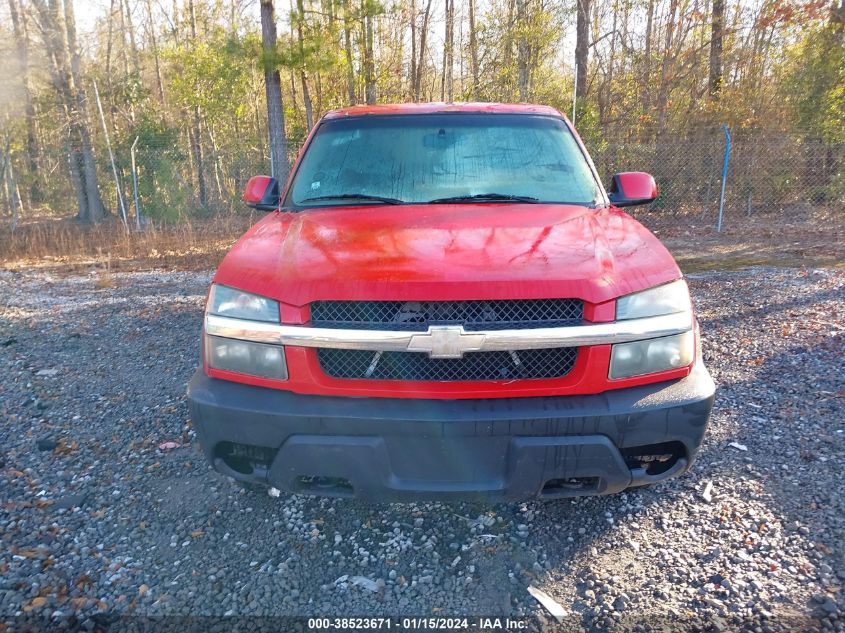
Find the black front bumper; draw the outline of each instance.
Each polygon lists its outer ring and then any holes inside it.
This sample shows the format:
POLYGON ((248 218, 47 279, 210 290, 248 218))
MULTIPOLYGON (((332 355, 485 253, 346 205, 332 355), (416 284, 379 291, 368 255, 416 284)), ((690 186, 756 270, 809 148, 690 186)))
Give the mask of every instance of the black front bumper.
POLYGON ((464 400, 424 400, 311 396, 211 379, 199 369, 190 383, 188 393, 193 423, 204 451, 216 469, 239 480, 270 485, 283 490, 337 496, 357 496, 373 500, 469 499, 516 500, 611 493, 676 475, 688 469, 703 438, 714 397, 714 384, 700 360, 687 378, 596 395, 464 400), (638 461, 638 455, 671 454, 661 465, 638 461))

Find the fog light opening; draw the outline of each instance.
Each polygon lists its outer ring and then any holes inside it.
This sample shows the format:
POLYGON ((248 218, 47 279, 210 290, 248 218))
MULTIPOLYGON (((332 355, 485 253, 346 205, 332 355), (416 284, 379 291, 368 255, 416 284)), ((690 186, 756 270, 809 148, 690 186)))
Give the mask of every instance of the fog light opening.
POLYGON ((541 491, 541 497, 554 497, 573 496, 580 495, 585 493, 597 491, 599 486, 599 477, 572 477, 568 478, 560 478, 547 480, 541 491))
POLYGON ((268 471, 274 457, 275 452, 272 448, 229 442, 221 442, 215 448, 215 457, 220 458, 224 464, 237 473, 246 476, 264 477, 268 471))
POLYGON ((325 496, 350 497, 354 495, 354 488, 352 484, 348 479, 340 477, 312 476, 303 476, 296 477, 295 484, 296 492, 315 494, 325 496))
POLYGON ((686 457, 686 451, 682 442, 668 442, 664 443, 625 448, 620 451, 628 467, 632 470, 642 470, 647 476, 658 476, 671 470, 679 460, 686 457))

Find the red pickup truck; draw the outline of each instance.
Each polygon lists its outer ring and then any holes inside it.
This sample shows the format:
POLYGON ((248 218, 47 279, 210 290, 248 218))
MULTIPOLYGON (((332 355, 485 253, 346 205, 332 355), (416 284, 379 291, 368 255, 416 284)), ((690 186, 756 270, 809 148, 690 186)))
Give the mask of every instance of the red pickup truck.
POLYGON ((329 112, 312 130, 285 186, 264 175, 249 180, 244 197, 247 204, 270 212, 239 239, 217 270, 208 297, 202 333, 202 363, 188 387, 191 414, 202 448, 215 469, 247 484, 261 484, 292 492, 382 500, 456 499, 517 500, 611 493, 677 476, 689 467, 703 438, 714 397, 714 384, 702 362, 697 325, 685 280, 665 246, 619 207, 651 202, 658 193, 653 177, 641 172, 617 173, 606 193, 581 140, 563 114, 546 106, 496 104, 427 104, 357 107, 329 112))

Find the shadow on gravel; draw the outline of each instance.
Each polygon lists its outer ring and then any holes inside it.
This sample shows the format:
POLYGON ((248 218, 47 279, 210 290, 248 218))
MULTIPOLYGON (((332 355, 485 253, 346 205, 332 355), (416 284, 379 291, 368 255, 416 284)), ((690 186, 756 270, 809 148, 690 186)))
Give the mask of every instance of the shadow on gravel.
MULTIPOLYGON (((734 439, 749 449, 745 461, 751 470, 759 473, 765 490, 785 524, 805 525, 813 541, 817 541, 817 550, 830 557, 835 569, 845 570, 845 495, 841 483, 842 468, 845 464, 845 367, 845 330, 841 329, 837 333, 820 331, 812 344, 797 343, 774 355, 745 359, 749 375, 743 380, 731 380, 721 385, 719 394, 720 406, 731 411, 734 439)), ((786 311, 805 302, 796 301, 776 308, 786 311)), ((826 293, 819 293, 814 299, 832 298, 826 293)))
POLYGON ((788 301, 775 303, 766 303, 750 306, 739 298, 736 303, 731 306, 730 312, 717 317, 704 317, 698 314, 702 329, 705 333, 712 327, 727 327, 742 324, 749 324, 763 317, 779 314, 783 316, 783 324, 795 323, 800 325, 800 321, 797 320, 798 314, 790 314, 791 311, 824 301, 841 300, 842 290, 834 288, 829 290, 819 290, 788 301))

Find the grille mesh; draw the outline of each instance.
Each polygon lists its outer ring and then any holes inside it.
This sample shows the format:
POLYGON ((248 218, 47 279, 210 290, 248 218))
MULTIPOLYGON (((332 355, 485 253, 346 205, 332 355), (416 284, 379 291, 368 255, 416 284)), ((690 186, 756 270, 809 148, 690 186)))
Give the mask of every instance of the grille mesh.
POLYGON ((577 356, 577 348, 561 348, 526 350, 511 352, 469 352, 459 359, 432 359, 423 353, 405 352, 381 352, 374 369, 370 370, 378 354, 373 351, 320 348, 316 351, 322 370, 328 375, 336 378, 357 379, 423 381, 449 381, 535 379, 563 377, 571 371, 577 356))
POLYGON ((570 325, 580 322, 583 317, 583 301, 571 299, 540 299, 542 300, 454 301, 403 302, 399 301, 319 301, 311 304, 311 321, 315 327, 332 327, 348 329, 383 329, 413 331, 426 331, 429 325, 463 325, 466 331, 489 329, 521 329, 570 325))

